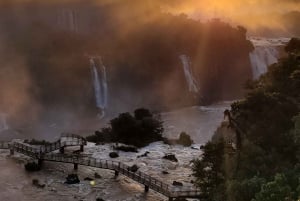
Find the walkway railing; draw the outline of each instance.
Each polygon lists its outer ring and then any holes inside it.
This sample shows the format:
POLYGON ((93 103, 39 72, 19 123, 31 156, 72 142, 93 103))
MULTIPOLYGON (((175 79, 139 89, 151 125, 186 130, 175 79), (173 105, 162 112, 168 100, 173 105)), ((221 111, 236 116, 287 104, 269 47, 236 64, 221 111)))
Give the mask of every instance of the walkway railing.
POLYGON ((9 149, 18 152, 36 159, 50 161, 68 163, 79 165, 88 166, 98 168, 111 170, 119 173, 124 175, 141 184, 146 186, 151 189, 166 196, 170 198, 175 198, 179 197, 186 198, 199 198, 202 194, 200 190, 193 188, 176 187, 165 183, 155 178, 140 171, 133 172, 130 167, 120 162, 100 159, 92 157, 86 157, 81 155, 75 154, 54 154, 49 152, 54 151, 66 146, 81 146, 86 145, 86 140, 79 136, 71 134, 63 134, 59 140, 49 145, 35 146, 28 144, 20 142, 15 141, 9 142, 0 142, 0 149, 9 149))

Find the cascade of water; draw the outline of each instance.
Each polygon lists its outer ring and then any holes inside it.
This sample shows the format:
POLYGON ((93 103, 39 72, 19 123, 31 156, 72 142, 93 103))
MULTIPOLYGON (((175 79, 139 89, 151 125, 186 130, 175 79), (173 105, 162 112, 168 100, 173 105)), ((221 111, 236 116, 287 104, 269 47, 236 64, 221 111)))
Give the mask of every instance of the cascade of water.
POLYGON ((199 88, 195 78, 194 77, 192 72, 190 63, 189 58, 185 55, 180 55, 180 57, 179 57, 182 63, 183 67, 183 69, 187 84, 190 92, 198 93, 199 92, 199 88))
POLYGON ((2 113, 0 113, 0 131, 3 131, 9 129, 9 127, 7 123, 6 116, 6 114, 2 113))
POLYGON ((108 91, 107 78, 106 73, 106 69, 102 62, 101 58, 99 57, 92 57, 91 59, 90 57, 90 62, 92 73, 93 83, 95 95, 96 103, 97 108, 101 109, 102 113, 100 116, 101 118, 104 117, 104 112, 107 107, 108 91), (97 66, 99 66, 100 70, 100 73, 98 70, 97 66))
POLYGON ((279 52, 275 46, 259 46, 254 48, 256 49, 252 52, 249 55, 252 67, 253 75, 253 79, 257 79, 263 74, 267 72, 267 70, 268 66, 278 62, 279 52))

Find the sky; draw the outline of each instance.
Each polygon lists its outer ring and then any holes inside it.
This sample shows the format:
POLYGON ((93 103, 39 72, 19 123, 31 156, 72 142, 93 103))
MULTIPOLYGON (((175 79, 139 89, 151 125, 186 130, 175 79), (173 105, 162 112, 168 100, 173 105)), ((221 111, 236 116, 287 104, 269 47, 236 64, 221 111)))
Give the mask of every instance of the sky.
POLYGON ((167 12, 178 13, 185 13, 194 18, 204 20, 214 18, 220 18, 231 23, 235 24, 239 24, 253 30, 263 26, 266 27, 278 29, 286 29, 285 23, 281 16, 292 11, 300 11, 300 0, 160 0, 163 7, 167 12))

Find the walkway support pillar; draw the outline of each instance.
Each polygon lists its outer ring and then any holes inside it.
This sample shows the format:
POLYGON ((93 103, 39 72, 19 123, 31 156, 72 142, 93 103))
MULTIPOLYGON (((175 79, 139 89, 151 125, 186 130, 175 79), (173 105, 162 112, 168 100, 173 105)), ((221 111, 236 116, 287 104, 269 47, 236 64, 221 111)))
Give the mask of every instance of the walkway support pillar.
POLYGON ((60 147, 59 152, 62 154, 64 154, 64 147, 60 147))
POLYGON ((80 145, 80 152, 83 152, 84 150, 84 145, 80 145))
POLYGON ((43 160, 42 159, 38 159, 38 166, 42 166, 43 162, 43 160))
POLYGON ((145 192, 148 192, 149 190, 149 186, 145 185, 145 192))
POLYGON ((78 164, 76 163, 74 163, 74 170, 78 170, 78 164))
POLYGON ((115 171, 115 177, 118 177, 119 173, 118 171, 115 171))

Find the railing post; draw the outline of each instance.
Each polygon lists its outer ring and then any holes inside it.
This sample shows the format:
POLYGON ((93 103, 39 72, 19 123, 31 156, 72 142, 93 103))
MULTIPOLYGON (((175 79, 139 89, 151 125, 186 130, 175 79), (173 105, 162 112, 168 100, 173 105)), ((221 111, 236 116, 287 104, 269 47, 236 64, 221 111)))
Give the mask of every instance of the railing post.
POLYGON ((42 166, 43 162, 43 160, 42 159, 38 159, 38 166, 42 166))
POLYGON ((118 171, 115 171, 115 177, 118 177, 119 173, 118 171))
POLYGON ((60 147, 59 152, 62 154, 64 154, 64 147, 60 147))
POLYGON ((78 163, 74 163, 74 170, 78 170, 78 163))
POLYGON ((84 152, 84 145, 80 145, 80 152, 84 152))
POLYGON ((14 155, 14 149, 10 149, 10 155, 14 155))

